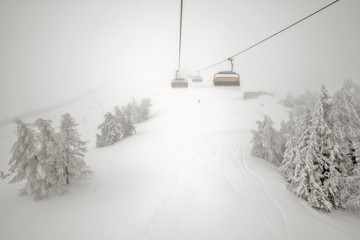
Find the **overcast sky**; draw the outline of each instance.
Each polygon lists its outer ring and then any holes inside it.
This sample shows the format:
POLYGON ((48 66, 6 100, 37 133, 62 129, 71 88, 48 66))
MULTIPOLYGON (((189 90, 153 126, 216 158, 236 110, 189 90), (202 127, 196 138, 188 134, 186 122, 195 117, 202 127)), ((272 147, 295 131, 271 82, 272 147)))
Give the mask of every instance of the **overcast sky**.
MULTIPOLYGON (((180 0, 0 0, 0 119, 12 113, 11 109, 24 109, 33 110, 70 99, 111 81, 118 81, 123 87, 118 91, 129 91, 136 86, 147 87, 168 87, 177 67, 180 0)), ((234 70, 240 73, 243 90, 265 90, 278 92, 297 91, 304 89, 318 89, 321 84, 326 84, 331 92, 340 87, 343 80, 350 78, 356 81, 360 81, 360 0, 341 0, 324 11, 236 58, 234 70)), ((184 0, 182 68, 190 70, 198 70, 228 57, 287 26, 331 2, 326 0, 184 0)), ((217 71, 229 69, 229 64, 223 64, 203 72, 204 81, 211 82, 212 75, 217 71)))

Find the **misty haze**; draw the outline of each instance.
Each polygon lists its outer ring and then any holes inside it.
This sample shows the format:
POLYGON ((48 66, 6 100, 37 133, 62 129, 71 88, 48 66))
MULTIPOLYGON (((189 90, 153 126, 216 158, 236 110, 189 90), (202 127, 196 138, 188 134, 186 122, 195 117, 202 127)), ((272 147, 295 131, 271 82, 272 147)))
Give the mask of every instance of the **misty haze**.
POLYGON ((227 239, 357 239, 360 233, 360 14, 360 3, 355 0, 298 0, 294 1, 276 0, 190 0, 71 0, 0 0, 0 239, 157 239, 227 239))

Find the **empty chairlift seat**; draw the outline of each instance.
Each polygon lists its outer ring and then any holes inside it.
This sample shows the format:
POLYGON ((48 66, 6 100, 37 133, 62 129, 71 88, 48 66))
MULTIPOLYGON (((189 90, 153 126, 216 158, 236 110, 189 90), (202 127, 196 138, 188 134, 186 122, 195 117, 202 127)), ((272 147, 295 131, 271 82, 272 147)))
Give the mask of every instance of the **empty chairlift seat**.
POLYGON ((172 80, 171 84, 172 88, 187 88, 188 86, 188 81, 186 79, 182 78, 176 78, 172 80))
POLYGON ((238 73, 231 71, 223 71, 215 74, 213 80, 215 86, 240 86, 240 77, 238 73))
POLYGON ((199 75, 195 75, 197 76, 192 76, 192 82, 202 82, 203 80, 201 76, 199 75))

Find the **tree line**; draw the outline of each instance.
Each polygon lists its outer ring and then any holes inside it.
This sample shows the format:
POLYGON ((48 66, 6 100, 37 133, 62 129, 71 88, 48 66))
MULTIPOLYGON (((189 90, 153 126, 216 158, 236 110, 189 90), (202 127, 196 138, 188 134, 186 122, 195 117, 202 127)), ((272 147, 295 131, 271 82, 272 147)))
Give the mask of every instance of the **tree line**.
POLYGON ((107 112, 104 116, 104 122, 99 125, 98 128, 100 130, 100 134, 96 134, 96 145, 98 148, 107 146, 112 145, 117 142, 136 133, 135 124, 147 120, 149 116, 151 104, 151 100, 148 98, 143 98, 139 104, 134 100, 126 105, 121 107, 115 106, 113 112, 107 112))
POLYGON ((287 185, 290 191, 300 198, 308 202, 310 206, 327 211, 340 208, 360 209, 360 89, 359 85, 350 80, 346 80, 341 89, 332 96, 328 94, 326 87, 322 86, 320 93, 308 92, 294 99, 290 94, 280 103, 292 108, 287 122, 282 122, 280 130, 274 129, 273 122, 269 116, 264 116, 263 121, 257 121, 257 130, 252 131, 252 155, 268 160, 277 165, 287 181, 287 185))
MULTIPOLYGON (((38 119, 32 123, 26 123, 18 119, 13 121, 17 126, 17 139, 10 150, 11 156, 9 163, 10 168, 8 173, 0 172, 0 178, 4 179, 13 175, 10 184, 18 182, 25 181, 25 186, 21 188, 20 195, 33 195, 34 200, 40 200, 46 197, 51 193, 63 193, 67 191, 69 185, 77 180, 89 177, 91 172, 85 161, 85 153, 87 152, 86 141, 81 140, 78 130, 79 125, 68 112, 61 117, 60 126, 56 130, 52 125, 52 120, 38 119)), ((139 104, 134 100, 121 108, 117 107, 114 108, 114 114, 109 112, 105 114, 105 121, 97 127, 102 132, 96 135, 96 147, 102 147, 107 146, 112 144, 135 133, 135 124, 144 121, 149 117, 151 102, 150 98, 144 98, 139 104)))

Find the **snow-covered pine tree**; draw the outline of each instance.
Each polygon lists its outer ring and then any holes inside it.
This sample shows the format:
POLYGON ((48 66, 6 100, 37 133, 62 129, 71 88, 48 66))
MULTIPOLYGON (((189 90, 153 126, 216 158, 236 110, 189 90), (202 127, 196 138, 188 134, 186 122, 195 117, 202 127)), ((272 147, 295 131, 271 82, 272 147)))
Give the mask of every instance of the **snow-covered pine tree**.
POLYGON ((277 140, 280 147, 281 154, 282 158, 286 150, 286 146, 288 141, 291 137, 295 135, 296 131, 296 123, 295 118, 293 112, 290 112, 289 115, 289 120, 286 122, 282 121, 280 130, 278 136, 277 140))
POLYGON ((131 122, 135 124, 136 123, 140 122, 140 106, 139 108, 138 104, 134 98, 131 103, 128 103, 126 107, 126 111, 128 111, 129 115, 131 118, 131 122))
POLYGON ((347 162, 348 171, 351 172, 355 166, 356 162, 356 158, 355 154, 356 150, 356 143, 360 141, 360 87, 351 80, 346 80, 343 85, 341 89, 337 92, 335 94, 332 102, 333 106, 331 115, 334 125, 335 135, 339 138, 338 140, 341 145, 342 149, 347 155, 347 162))
POLYGON ((57 180, 57 168, 56 170, 57 163, 61 157, 60 152, 60 141, 57 134, 51 124, 52 122, 51 120, 37 119, 34 124, 39 130, 38 137, 39 135, 39 150, 37 155, 38 161, 38 165, 36 170, 35 164, 33 170, 34 171, 33 176, 30 181, 26 184, 32 187, 32 191, 35 195, 35 200, 39 200, 47 196, 56 184, 57 180))
POLYGON ((263 122, 257 120, 258 130, 256 131, 252 130, 253 136, 252 140, 253 144, 252 153, 253 155, 267 160, 279 166, 282 161, 282 156, 281 147, 279 143, 279 135, 277 131, 273 127, 273 122, 269 116, 265 115, 263 122))
POLYGON ((141 101, 139 108, 139 122, 141 122, 147 120, 149 116, 150 112, 150 107, 152 106, 150 98, 143 98, 141 101))
POLYGON ((297 125, 296 133, 295 137, 297 140, 297 142, 299 149, 303 154, 305 157, 307 149, 306 151, 306 149, 309 143, 310 135, 310 131, 312 115, 312 114, 309 108, 305 109, 302 115, 298 120, 296 125, 297 125))
POLYGON ((121 134, 122 132, 121 138, 125 138, 131 136, 136 133, 136 131, 133 120, 134 119, 131 115, 131 112, 129 108, 123 106, 121 110, 119 108, 115 109, 117 121, 120 123, 121 129, 121 134))
POLYGON ((296 165, 298 164, 296 161, 299 154, 299 151, 297 147, 296 141, 294 137, 290 137, 286 144, 286 149, 284 153, 284 160, 283 158, 282 164, 279 169, 283 174, 287 182, 290 183, 292 182, 294 176, 296 165))
POLYGON ((319 162, 324 178, 323 182, 324 190, 328 195, 329 199, 336 208, 340 207, 340 185, 339 183, 341 175, 346 172, 346 169, 344 157, 339 141, 335 134, 336 133, 333 129, 333 122, 331 119, 332 106, 330 102, 330 98, 324 85, 322 87, 317 108, 312 123, 317 137, 317 141, 319 148, 319 162))
MULTIPOLYGON (((295 134, 293 138, 294 140, 292 149, 289 149, 289 154, 290 152, 289 158, 292 159, 292 165, 287 166, 288 174, 284 176, 288 176, 288 180, 290 189, 293 190, 297 188, 301 183, 300 177, 305 167, 305 157, 307 153, 307 149, 309 145, 310 135, 311 120, 312 118, 310 110, 306 108, 303 113, 301 117, 298 118, 294 127, 295 128, 295 134), (289 171, 293 170, 293 172, 289 171)), ((284 172, 287 169, 283 169, 284 172)))
POLYGON ((252 155, 260 158, 265 159, 266 154, 262 139, 264 124, 263 122, 258 120, 259 121, 256 121, 257 126, 257 130, 253 130, 249 131, 252 133, 252 138, 251 143, 253 143, 252 148, 252 155))
POLYGON ((59 134, 60 140, 60 157, 56 163, 57 177, 58 175, 57 184, 57 188, 63 191, 66 185, 70 184, 72 180, 78 179, 84 176, 88 173, 86 164, 84 160, 84 157, 87 150, 86 147, 86 142, 81 140, 78 132, 77 131, 78 124, 76 123, 74 118, 68 113, 62 115, 59 134))
POLYGON ((334 125, 335 136, 340 144, 341 149, 344 153, 344 162, 346 166, 340 182, 341 186, 341 202, 345 208, 359 208, 360 204, 360 175, 358 155, 360 138, 360 86, 351 80, 345 80, 341 89, 337 92, 335 94, 332 101, 333 107, 332 115, 331 115, 334 125))
MULTIPOLYGON (((309 203, 313 207, 319 209, 323 209, 327 211, 331 211, 333 204, 327 199, 327 193, 323 190, 321 177, 323 177, 319 170, 319 167, 316 161, 317 156, 314 150, 317 147, 315 142, 311 141, 307 151, 306 157, 304 162, 297 165, 293 181, 293 191, 295 195, 303 199, 309 203)), ((315 139, 315 136, 312 136, 311 139, 315 139)))
POLYGON ((301 175, 305 167, 305 160, 301 153, 301 152, 298 147, 299 146, 295 146, 293 150, 293 156, 291 168, 288 169, 293 171, 289 171, 288 175, 288 188, 292 191, 298 187, 301 183, 301 175))
POLYGON ((351 173, 345 178, 344 179, 345 182, 343 184, 344 186, 341 191, 341 197, 342 203, 345 208, 356 209, 360 209, 360 164, 357 164, 351 173))
MULTIPOLYGON (((316 181, 313 186, 318 185, 322 188, 322 191, 325 195, 326 201, 323 202, 320 208, 323 208, 329 210, 327 201, 329 201, 333 207, 340 207, 340 192, 339 179, 341 172, 343 169, 343 156, 333 134, 330 118, 331 105, 329 99, 325 86, 323 86, 321 91, 317 108, 311 121, 310 136, 306 149, 306 162, 302 175, 313 176, 312 181, 316 181), (316 171, 313 173, 304 171, 311 171, 316 171)), ((309 202, 315 199, 319 200, 320 199, 324 200, 324 196, 314 196, 308 199, 309 202)), ((301 182, 299 188, 305 188, 309 186, 301 186, 301 182)), ((322 192, 318 191, 319 195, 322 192)))
POLYGON ((100 129, 101 133, 96 135, 96 144, 97 148, 111 145, 119 141, 121 137, 121 127, 118 120, 117 119, 112 113, 108 112, 104 115, 105 119, 103 123, 98 126, 98 129, 100 129))
MULTIPOLYGON (((14 122, 17 126, 17 141, 13 145, 10 151, 12 156, 9 162, 10 167, 10 171, 15 171, 15 176, 11 179, 10 183, 14 183, 19 182, 26 179, 28 173, 27 169, 31 162, 36 162, 37 161, 38 144, 39 146, 37 133, 27 124, 20 120, 16 119, 14 122)), ((22 193, 26 193, 26 189, 23 189, 22 193)))

